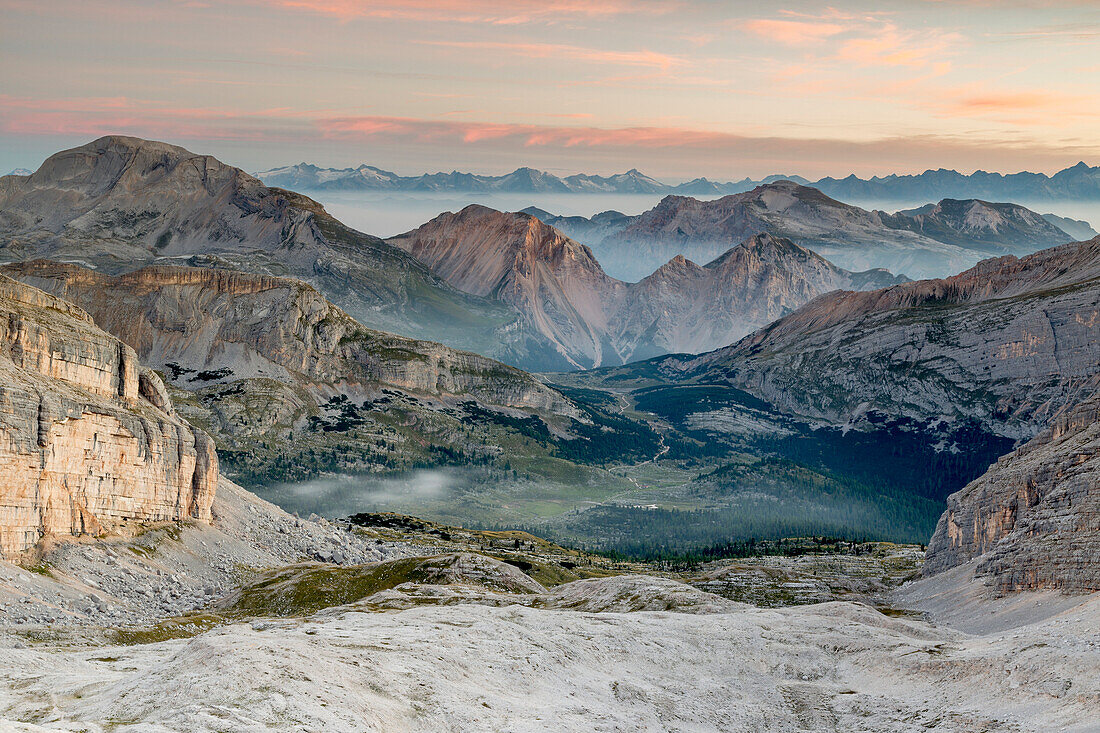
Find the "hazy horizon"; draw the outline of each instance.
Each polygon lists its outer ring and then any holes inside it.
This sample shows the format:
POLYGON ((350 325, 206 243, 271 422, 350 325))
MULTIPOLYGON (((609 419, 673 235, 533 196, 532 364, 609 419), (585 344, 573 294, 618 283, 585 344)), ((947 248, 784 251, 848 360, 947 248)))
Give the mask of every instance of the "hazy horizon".
POLYGON ((556 0, 378 0, 229 0, 223 3, 114 1, 104 2, 0 0, 3 63, 0 68, 0 171, 37 166, 48 154, 112 132, 174 142, 253 171, 306 160, 327 167, 363 162, 399 172, 458 169, 500 174, 523 164, 556 173, 613 173, 635 167, 661 179, 760 177, 778 172, 805 176, 899 174, 939 168, 1053 172, 1082 160, 1100 161, 1094 121, 1100 116, 1100 7, 1077 0, 1014 0, 1010 2, 845 0, 829 6, 794 0, 772 8, 701 0, 625 0, 596 4, 556 0))
MULTIPOLYGON (((630 215, 640 214, 656 205, 666 194, 465 192, 307 191, 308 195, 323 204, 330 213, 352 228, 382 237, 389 237, 409 231, 445 212, 460 210, 470 204, 479 204, 502 211, 518 211, 533 205, 556 215, 588 217, 612 209, 630 215)), ((1033 202, 1013 201, 1042 214, 1048 213, 1086 221, 1096 229, 1100 224, 1100 202, 1058 200, 1033 202)), ((851 199, 843 202, 869 210, 878 209, 890 212, 918 207, 930 201, 883 201, 868 199, 851 199)), ((721 197, 716 195, 692 196, 700 200, 710 200, 721 197)))

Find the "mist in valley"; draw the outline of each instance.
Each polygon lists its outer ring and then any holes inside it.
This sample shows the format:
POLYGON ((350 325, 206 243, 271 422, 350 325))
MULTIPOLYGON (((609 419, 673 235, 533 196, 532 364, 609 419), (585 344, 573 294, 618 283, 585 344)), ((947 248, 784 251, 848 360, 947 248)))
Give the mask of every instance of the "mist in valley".
POLYGON ((257 493, 289 512, 307 515, 313 513, 330 517, 346 516, 354 513, 384 511, 409 512, 448 502, 475 483, 474 472, 460 467, 439 469, 423 469, 392 476, 352 475, 340 475, 326 476, 300 482, 280 483, 257 489, 257 493))

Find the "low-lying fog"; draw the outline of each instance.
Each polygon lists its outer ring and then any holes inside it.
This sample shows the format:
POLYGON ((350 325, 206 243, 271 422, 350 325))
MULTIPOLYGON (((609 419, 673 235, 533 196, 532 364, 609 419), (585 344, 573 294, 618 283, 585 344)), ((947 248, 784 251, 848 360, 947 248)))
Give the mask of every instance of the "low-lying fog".
POLYGON ((395 476, 355 476, 345 475, 317 478, 309 481, 279 484, 256 489, 256 493, 286 510, 304 516, 314 513, 329 517, 341 517, 361 512, 384 511, 407 512, 424 508, 436 502, 451 500, 475 481, 473 472, 460 468, 418 470, 395 476))
MULTIPOLYGON (((442 192, 331 192, 308 192, 312 197, 323 203, 328 211, 341 221, 358 230, 382 237, 394 236, 415 228, 446 211, 457 211, 473 203, 504 211, 517 211, 533 205, 554 214, 588 216, 608 210, 616 210, 629 215, 639 214, 653 207, 663 198, 664 194, 476 193, 442 192)), ((1017 202, 1041 214, 1050 213, 1087 221, 1095 228, 1100 227, 1100 202, 1084 202, 1062 201, 1032 202, 1017 202)), ((923 206, 929 201, 898 202, 894 201, 855 200, 846 202, 867 209, 879 209, 891 212, 923 206)), ((718 196, 696 196, 705 201, 718 196)))

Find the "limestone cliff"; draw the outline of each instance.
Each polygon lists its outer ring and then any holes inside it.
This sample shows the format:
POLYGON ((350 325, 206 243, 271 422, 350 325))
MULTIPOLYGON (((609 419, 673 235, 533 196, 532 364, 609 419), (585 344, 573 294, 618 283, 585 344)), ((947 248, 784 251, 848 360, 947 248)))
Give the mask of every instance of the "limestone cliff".
POLYGON ((113 277, 74 265, 35 261, 6 266, 3 271, 22 281, 75 302, 92 314, 97 324, 135 348, 142 361, 163 372, 180 415, 214 435, 225 473, 248 484, 283 482, 329 472, 360 473, 404 469, 450 461, 489 462, 500 450, 495 436, 510 419, 554 426, 561 433, 574 419, 587 420, 574 403, 525 372, 479 355, 366 329, 308 285, 294 280, 215 269, 155 266, 113 277))
POLYGON ((48 535, 102 534, 131 521, 208 520, 218 477, 218 463, 211 439, 176 416, 158 375, 140 366, 134 350, 95 326, 88 314, 71 304, 0 275, 0 551, 5 558, 21 553, 48 535))
POLYGON ((1100 590, 1100 393, 1092 398, 1056 417, 1051 426, 1013 453, 1001 458, 988 472, 952 496, 930 542, 924 569, 925 575, 933 575, 980 556, 976 574, 988 576, 999 591, 1052 588, 1088 592, 1100 590))
POLYGON ((154 367, 210 375, 192 382, 223 382, 246 378, 264 378, 306 385, 332 393, 339 388, 375 390, 388 386, 434 395, 464 396, 500 406, 569 413, 573 406, 558 393, 519 370, 478 355, 365 328, 308 285, 294 280, 205 268, 154 266, 114 277, 76 266, 40 260, 6 266, 6 274, 81 305, 106 330, 135 348, 142 361, 154 367))

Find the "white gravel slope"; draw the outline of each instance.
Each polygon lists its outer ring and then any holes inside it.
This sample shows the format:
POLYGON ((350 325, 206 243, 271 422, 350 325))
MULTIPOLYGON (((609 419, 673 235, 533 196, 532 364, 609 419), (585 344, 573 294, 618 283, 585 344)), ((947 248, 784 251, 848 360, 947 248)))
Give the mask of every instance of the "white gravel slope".
POLYGON ((1100 721, 1100 596, 1071 611, 1003 635, 971 637, 918 622, 890 619, 867 607, 845 602, 779 610, 747 609, 704 615, 661 612, 598 613, 468 605, 418 608, 397 613, 343 613, 305 621, 256 622, 221 628, 187 641, 85 650, 16 648, 0 638, 0 716, 61 730, 164 731, 780 731, 1087 731, 1100 721))

